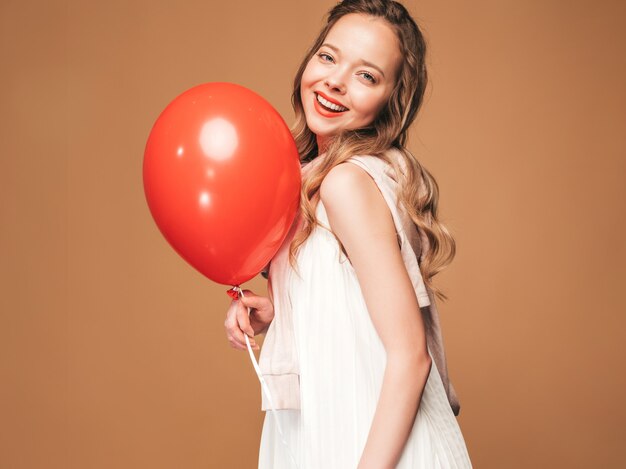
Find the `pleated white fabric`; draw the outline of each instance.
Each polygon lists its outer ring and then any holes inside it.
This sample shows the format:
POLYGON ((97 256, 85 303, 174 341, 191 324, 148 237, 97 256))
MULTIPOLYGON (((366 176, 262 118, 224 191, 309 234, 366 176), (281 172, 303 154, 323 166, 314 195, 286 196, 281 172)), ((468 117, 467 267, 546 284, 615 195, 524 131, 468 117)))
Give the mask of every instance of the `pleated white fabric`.
MULTIPOLYGON (((299 363, 300 409, 288 409, 266 412, 259 452, 259 469, 294 469, 289 453, 279 436, 275 419, 279 419, 288 445, 298 464, 299 469, 349 469, 356 468, 365 445, 380 393, 386 361, 385 350, 371 320, 354 270, 341 251, 332 233, 317 226, 311 235, 301 247, 297 257, 299 274, 291 268, 285 255, 275 258, 270 267, 270 276, 280 270, 286 280, 286 292, 291 306, 295 343, 299 363)), ((449 402, 434 360, 413 427, 397 469, 472 468, 462 434, 449 402)), ((325 208, 320 200, 316 214, 322 224, 329 226, 325 208)))

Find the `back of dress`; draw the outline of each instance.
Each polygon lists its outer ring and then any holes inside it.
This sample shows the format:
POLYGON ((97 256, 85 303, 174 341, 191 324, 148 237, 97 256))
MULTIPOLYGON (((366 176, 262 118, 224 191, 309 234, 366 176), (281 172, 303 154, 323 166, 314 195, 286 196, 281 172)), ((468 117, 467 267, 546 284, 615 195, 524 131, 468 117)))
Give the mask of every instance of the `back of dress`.
MULTIPOLYGON (((297 257, 298 272, 291 268, 284 255, 272 261, 269 274, 281 279, 281 284, 272 281, 271 288, 274 297, 283 295, 282 313, 290 318, 297 365, 299 396, 298 408, 286 408, 277 412, 289 444, 297 459, 299 468, 355 468, 365 445, 380 393, 386 362, 385 350, 371 320, 354 270, 330 231, 317 226, 299 250, 297 257)), ((467 450, 453 411, 456 398, 449 400, 437 363, 445 356, 436 357, 429 341, 428 346, 433 362, 413 429, 397 468, 466 468, 471 466, 467 450)), ((435 301, 423 283, 418 265, 419 236, 396 206, 392 169, 384 161, 372 156, 355 156, 348 161, 361 167, 374 179, 391 209, 402 248, 404 260, 411 277, 422 313, 427 314, 435 301)), ((264 423, 259 462, 259 468, 292 468, 286 451, 276 432, 274 415, 268 412, 264 423)), ((329 223, 323 203, 319 200, 316 211, 318 221, 329 229, 329 223)), ((434 324, 430 316, 425 322, 431 329, 434 324)), ((266 338, 273 341, 271 327, 266 338)), ((437 321, 435 331, 440 334, 437 321)))

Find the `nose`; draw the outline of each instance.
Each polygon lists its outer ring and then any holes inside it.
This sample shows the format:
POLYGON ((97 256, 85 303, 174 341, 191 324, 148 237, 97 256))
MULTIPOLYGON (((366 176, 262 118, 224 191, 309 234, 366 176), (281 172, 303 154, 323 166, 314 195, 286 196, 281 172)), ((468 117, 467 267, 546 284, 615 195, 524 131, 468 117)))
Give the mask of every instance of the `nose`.
POLYGON ((338 72, 328 76, 324 81, 327 88, 341 94, 345 93, 345 79, 341 71, 336 71, 338 72))

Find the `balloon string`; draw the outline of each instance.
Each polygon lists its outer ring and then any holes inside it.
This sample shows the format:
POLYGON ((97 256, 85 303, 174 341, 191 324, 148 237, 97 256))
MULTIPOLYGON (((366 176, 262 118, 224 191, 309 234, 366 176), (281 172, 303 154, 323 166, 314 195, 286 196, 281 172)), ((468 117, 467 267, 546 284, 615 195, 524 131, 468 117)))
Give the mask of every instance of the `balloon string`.
MULTIPOLYGON (((280 438, 282 442, 285 446, 293 464, 296 469, 299 467, 284 436, 280 422, 280 420, 277 415, 272 396, 260 369, 250 344, 248 335, 244 333, 248 351, 254 368, 261 385, 261 387, 269 402, 271 411, 277 426, 280 438)), ((245 296, 242 290, 239 286, 236 286, 232 289, 244 298, 245 296)), ((248 317, 250 314, 252 308, 248 307, 248 317)))

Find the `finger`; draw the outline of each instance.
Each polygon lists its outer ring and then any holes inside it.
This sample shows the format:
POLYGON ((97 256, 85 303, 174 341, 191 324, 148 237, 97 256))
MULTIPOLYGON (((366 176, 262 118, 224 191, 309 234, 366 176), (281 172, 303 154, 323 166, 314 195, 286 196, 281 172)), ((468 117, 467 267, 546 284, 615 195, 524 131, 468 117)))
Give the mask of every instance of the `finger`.
POLYGON ((239 343, 234 340, 229 340, 231 347, 237 350, 245 350, 246 348, 246 346, 239 343))
MULTIPOLYGON (((245 341, 244 333, 241 329, 246 329, 246 324, 250 324, 250 320, 247 312, 247 308, 237 300, 233 300, 228 310, 226 319, 224 323, 228 339, 236 344, 232 346, 241 349, 246 349, 247 347, 245 341), (242 326, 239 323, 239 317, 243 322, 242 326)), ((254 350, 259 350, 259 347, 253 338, 254 334, 254 330, 251 325, 248 330, 248 334, 251 346, 254 350)))
POLYGON ((227 337, 231 340, 231 339, 241 344, 245 343, 244 335, 238 323, 237 316, 237 311, 238 310, 234 309, 228 313, 228 314, 224 324, 227 337))
MULTIPOLYGON (((229 331, 229 338, 231 338, 234 343, 241 347, 245 348, 246 346, 245 335, 242 330, 238 328, 240 327, 235 327, 235 328, 229 331)), ((252 338, 250 341, 252 345, 252 338)))
POLYGON ((239 328, 249 336, 254 338, 254 331, 250 323, 250 319, 249 317, 247 308, 243 307, 238 308, 236 317, 239 328))
MULTIPOLYGON (((232 347, 239 350, 247 350, 247 345, 244 340, 244 342, 239 342, 232 337, 229 337, 228 340, 231 346, 232 347)), ((258 344, 252 339, 250 339, 250 345, 253 350, 259 350, 260 348, 258 344)))
POLYGON ((249 295, 244 296, 240 297, 241 302, 246 306, 251 308, 258 309, 267 307, 267 303, 268 299, 263 296, 256 295, 251 292, 249 295))
MULTIPOLYGON (((244 330, 242 330, 242 326, 237 322, 231 323, 226 326, 226 331, 227 337, 232 337, 232 339, 242 346, 246 346, 245 337, 247 335, 250 341, 251 345, 255 345, 256 343, 254 339, 254 331, 250 325, 249 327, 252 335, 244 333, 244 330)), ((245 318, 246 314, 244 310, 243 315, 245 318)), ((233 321, 238 321, 235 317, 233 321)))
POLYGON ((232 300, 226 314, 225 325, 232 325, 236 324, 236 316, 237 310, 240 306, 238 301, 236 300, 232 300))
MULTIPOLYGON (((236 334, 227 336, 228 341, 235 347, 243 349, 248 348, 245 339, 245 335, 239 330, 239 339, 236 334)), ((248 338, 249 341, 252 348, 259 346, 253 338, 248 338)))
POLYGON ((239 328, 237 323, 236 310, 232 308, 232 312, 230 309, 229 311, 226 318, 224 322, 224 326, 226 330, 227 335, 230 335, 234 330, 239 328))

